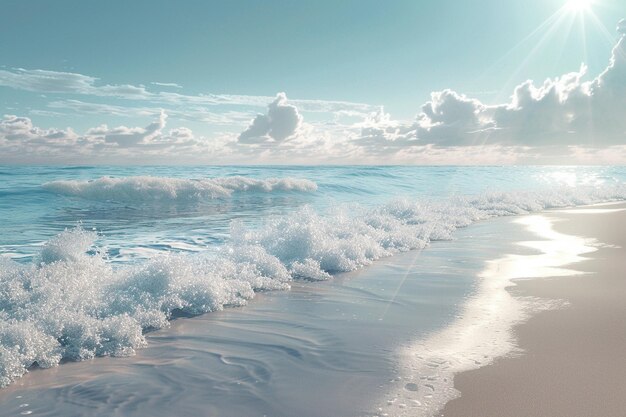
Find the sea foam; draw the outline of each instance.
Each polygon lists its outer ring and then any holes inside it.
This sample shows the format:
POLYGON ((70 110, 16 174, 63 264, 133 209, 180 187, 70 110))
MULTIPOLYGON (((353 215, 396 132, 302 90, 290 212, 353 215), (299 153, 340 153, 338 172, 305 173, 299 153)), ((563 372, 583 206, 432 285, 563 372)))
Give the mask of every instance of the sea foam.
POLYGON ((9 384, 34 366, 52 367, 64 360, 82 360, 98 356, 125 356, 146 345, 145 332, 166 327, 173 315, 196 315, 244 304, 260 291, 287 290, 293 279, 326 280, 336 273, 355 270, 394 253, 424 248, 432 241, 451 239, 455 229, 489 217, 521 214, 545 209, 626 199, 626 186, 622 185, 601 188, 568 188, 550 192, 496 193, 473 197, 456 197, 441 201, 396 201, 370 209, 340 208, 322 215, 308 207, 293 213, 269 218, 260 228, 248 229, 235 221, 231 228, 231 237, 227 244, 210 253, 189 255, 165 254, 137 265, 113 265, 94 244, 98 238, 97 233, 77 228, 61 233, 43 246, 38 257, 30 264, 22 264, 0 256, 0 387, 9 384))
POLYGON ((317 184, 307 179, 283 178, 255 179, 241 176, 206 179, 185 179, 147 176, 133 176, 120 178, 104 177, 94 180, 85 181, 73 180, 63 180, 48 182, 42 186, 45 190, 58 194, 79 197, 92 200, 126 202, 153 202, 190 201, 206 199, 225 198, 231 196, 233 192, 255 192, 259 193, 282 192, 313 192, 317 190, 317 184))

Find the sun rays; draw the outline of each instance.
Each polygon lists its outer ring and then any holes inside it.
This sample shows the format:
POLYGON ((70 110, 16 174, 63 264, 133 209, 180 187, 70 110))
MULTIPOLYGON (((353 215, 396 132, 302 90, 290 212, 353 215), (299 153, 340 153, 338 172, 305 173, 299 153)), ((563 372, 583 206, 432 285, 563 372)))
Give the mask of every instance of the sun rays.
MULTIPOLYGON (((522 74, 526 74, 531 66, 539 59, 548 59, 547 63, 552 63, 555 71, 568 50, 573 44, 577 44, 580 51, 582 65, 589 64, 590 60, 590 51, 588 43, 591 38, 600 36, 606 42, 606 46, 610 48, 615 44, 616 37, 602 22, 596 13, 597 9, 610 7, 609 0, 566 0, 556 10, 487 69, 477 80, 485 79, 508 66, 506 81, 502 83, 499 92, 492 97, 492 104, 509 102, 511 93, 523 80, 522 74), (552 55, 545 55, 547 48, 553 49, 552 55)), ((484 145, 490 141, 491 131, 487 131, 483 134, 475 135, 474 145, 484 145)), ((593 127, 589 126, 589 136, 593 137, 593 127)))
MULTIPOLYGON (((516 69, 510 76, 504 91, 508 94, 512 83, 518 83, 518 75, 524 71, 526 66, 531 62, 546 44, 557 42, 565 49, 565 44, 576 28, 582 35, 583 39, 587 38, 588 32, 595 31, 602 34, 609 47, 615 43, 615 35, 600 21, 593 8, 604 6, 600 0, 568 0, 558 9, 509 50, 485 71, 484 77, 505 61, 509 60, 517 52, 524 49, 529 49, 522 62, 516 65, 516 69)), ((583 61, 588 62, 586 45, 581 45, 583 52, 583 61)))
POLYGON ((593 5, 593 0, 570 0, 565 4, 564 8, 569 11, 578 13, 590 11, 593 5))

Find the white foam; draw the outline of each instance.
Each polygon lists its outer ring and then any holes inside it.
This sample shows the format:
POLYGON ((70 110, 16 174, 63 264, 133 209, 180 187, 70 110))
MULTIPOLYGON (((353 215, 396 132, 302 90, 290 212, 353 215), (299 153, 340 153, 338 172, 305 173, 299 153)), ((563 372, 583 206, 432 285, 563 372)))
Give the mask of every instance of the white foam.
POLYGON ((365 266, 377 259, 400 252, 423 248, 432 240, 451 239, 454 229, 494 216, 518 214, 549 208, 626 199, 626 186, 600 189, 564 189, 557 192, 492 194, 471 198, 458 197, 439 202, 425 201, 420 202, 398 201, 371 209, 340 209, 323 216, 308 208, 286 215, 272 218, 256 230, 245 229, 240 223, 233 223, 230 241, 213 254, 159 255, 139 265, 114 267, 93 245, 96 234, 79 228, 64 232, 43 245, 36 260, 26 266, 0 256, 0 385, 8 385, 35 364, 42 367, 54 366, 62 360, 78 360, 107 355, 128 355, 145 345, 144 330, 163 328, 175 312, 194 315, 245 304, 258 291, 285 290, 293 278, 316 280, 329 279, 333 273, 349 271, 365 266))
POLYGON ((155 202, 190 201, 228 197, 234 192, 255 192, 259 193, 282 192, 313 192, 317 190, 317 185, 313 182, 305 179, 285 178, 280 179, 272 178, 263 180, 243 177, 230 177, 207 179, 184 179, 146 176, 135 176, 120 178, 104 177, 94 180, 85 181, 71 180, 54 181, 42 185, 45 190, 59 194, 94 200, 105 201, 132 202, 155 202))

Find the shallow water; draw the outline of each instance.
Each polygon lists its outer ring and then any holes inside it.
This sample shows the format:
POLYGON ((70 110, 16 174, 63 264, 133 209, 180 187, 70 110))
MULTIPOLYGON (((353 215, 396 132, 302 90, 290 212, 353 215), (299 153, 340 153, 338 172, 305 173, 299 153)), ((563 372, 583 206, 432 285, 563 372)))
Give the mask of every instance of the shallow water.
POLYGON ((513 250, 512 236, 522 239, 525 233, 505 219, 475 225, 459 232, 457 240, 436 243, 427 250, 401 254, 362 270, 337 276, 334 280, 311 284, 295 284, 291 291, 264 293, 247 306, 174 321, 171 328, 148 334, 148 347, 129 358, 99 358, 46 370, 35 370, 0 392, 1 417, 29 411, 34 415, 94 416, 187 415, 244 416, 317 416, 326 415, 359 416, 376 415, 380 400, 392 382, 404 375, 397 355, 399 347, 432 333, 455 319, 462 301, 473 292, 475 277, 484 265, 484 260, 504 250, 513 250))
POLYGON ((161 251, 198 251, 212 250, 228 238, 232 220, 240 220, 249 225, 256 225, 267 216, 287 214, 307 205, 322 213, 342 204, 357 204, 361 206, 374 207, 396 199, 447 199, 453 196, 474 196, 490 192, 544 190, 576 186, 599 186, 624 182, 626 175, 626 167, 310 167, 66 167, 40 167, 0 166, 0 254, 29 259, 35 255, 40 244, 67 228, 72 228, 80 221, 86 229, 96 228, 102 235, 101 243, 105 245, 112 261, 127 261, 134 258, 148 258, 161 251), (318 185, 315 192, 305 187, 288 191, 278 189, 272 192, 257 189, 235 192, 228 198, 211 198, 210 192, 172 196, 167 194, 168 183, 156 184, 151 192, 136 193, 131 187, 114 192, 98 194, 92 189, 68 193, 67 188, 43 186, 56 181, 69 181, 78 184, 106 177, 123 178, 149 176, 159 179, 196 180, 239 176, 251 179, 288 178, 309 180, 318 185))
POLYGON ((492 230, 486 240, 473 239, 470 231, 482 230, 477 221, 552 208, 626 199, 626 168, 615 167, 544 168, 538 167, 5 167, 0 169, 0 278, 0 384, 28 384, 32 402, 7 397, 18 385, 11 385, 0 393, 15 413, 24 404, 41 404, 37 410, 23 406, 22 412, 68 411, 68 404, 79 404, 77 415, 88 415, 91 408, 105 415, 147 412, 168 415, 177 407, 203 414, 204 407, 220 415, 249 415, 252 410, 276 416, 289 410, 298 415, 321 415, 334 409, 341 415, 369 410, 364 399, 393 379, 392 353, 399 343, 408 342, 444 326, 471 290, 473 278, 484 262, 510 241, 492 230), (56 366, 60 368, 32 372, 20 380, 28 368, 56 366), (137 395, 127 398, 130 385, 137 395), (259 293, 262 299, 246 306, 259 293), (166 403, 151 398, 164 395, 166 403))

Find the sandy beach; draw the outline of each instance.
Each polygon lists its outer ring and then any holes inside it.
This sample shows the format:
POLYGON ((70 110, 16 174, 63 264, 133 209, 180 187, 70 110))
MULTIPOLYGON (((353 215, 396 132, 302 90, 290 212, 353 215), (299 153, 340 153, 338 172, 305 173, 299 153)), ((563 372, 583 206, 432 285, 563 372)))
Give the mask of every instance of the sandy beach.
POLYGON ((6 0, 0 12, 0 417, 626 417, 626 0, 342 1, 60 1, 6 0))
MULTIPOLYGON (((161 202, 173 183, 181 190, 195 189, 197 168, 155 168, 145 180, 146 168, 88 168, 93 181, 83 180, 83 170, 25 169, 2 184, 26 203, 22 217, 13 215, 16 203, 4 199, 0 211, 13 220, 1 225, 8 239, 18 234, 20 240, 0 242, 0 363, 0 416, 159 416, 186 415, 302 417, 437 416, 448 402, 472 391, 454 385, 457 374, 462 384, 467 372, 502 362, 499 358, 521 354, 513 329, 530 317, 556 317, 540 311, 561 308, 558 314, 579 314, 569 323, 613 335, 614 327, 593 324, 606 318, 577 307, 606 308, 607 302, 597 296, 578 304, 576 290, 588 297, 594 284, 615 276, 588 273, 602 270, 586 260, 620 256, 615 247, 625 205, 581 205, 626 200, 626 189, 618 185, 534 189, 493 193, 476 190, 476 196, 448 196, 450 176, 458 174, 485 189, 499 186, 491 179, 504 177, 513 185, 521 178, 563 174, 551 169, 519 168, 386 168, 373 177, 370 168, 324 168, 325 181, 316 168, 296 168, 284 178, 316 178, 319 192, 241 191, 224 200, 181 201, 178 193, 161 202), (42 189, 42 183, 71 180, 79 189, 107 182, 107 174, 125 175, 120 189, 102 200, 61 195, 42 189), (387 199, 414 189, 416 201, 387 199), (436 197, 423 184, 438 181, 442 194, 436 197), (147 182, 151 184, 150 193, 124 192, 147 182), (85 219, 82 227, 71 227, 78 213, 85 219), (64 229, 59 234, 47 228, 51 222, 64 229), (367 189, 354 188, 355 177, 367 189), (345 206, 331 202, 357 200, 345 206)), ((591 378, 563 376, 561 370, 577 370, 585 377, 596 358, 567 352, 573 339, 564 324, 552 324, 532 340, 572 362, 562 365, 549 356, 536 367, 545 372, 549 363, 560 372, 551 380, 520 380, 523 388, 538 388, 553 407, 554 384, 568 392, 562 381, 575 385, 586 395, 610 392, 591 378), (565 346, 545 343, 552 337, 563 338, 565 346)), ((476 415, 485 415, 482 397, 515 399, 484 383, 475 403, 476 415)), ((620 287, 608 281, 599 287, 621 302, 620 287)), ((494 416, 516 415, 508 405, 494 404, 494 416)), ((231 168, 217 168, 209 178, 228 178, 231 168)), ((619 378, 600 370, 612 390, 619 378)), ((523 340, 522 348, 534 359, 534 347, 523 340)), ((237 174, 255 174, 257 168, 239 168, 237 174)), ((603 343, 618 352, 623 343, 603 343)), ((261 177, 270 179, 278 168, 271 168, 261 177)), ((538 416, 554 415, 539 406, 538 416)), ((594 403, 574 392, 580 402, 594 403)), ((620 357, 603 353, 600 359, 620 357)), ((626 174, 612 168, 618 178, 626 174)), ((581 415, 598 415, 585 409, 581 415)))
POLYGON ((455 388, 461 392, 461 397, 449 402, 442 413, 446 417, 503 417, 590 416, 617 417, 626 415, 626 397, 623 392, 626 385, 626 360, 623 355, 626 344, 626 304, 623 299, 626 294, 626 263, 625 244, 626 204, 620 204, 549 212, 544 216, 555 220, 554 229, 561 233, 596 239, 600 244, 597 251, 585 255, 586 260, 568 266, 584 274, 572 276, 517 281, 509 290, 514 297, 536 297, 566 300, 569 304, 566 308, 540 312, 513 330, 523 353, 497 359, 492 365, 459 374, 455 378, 455 388))

